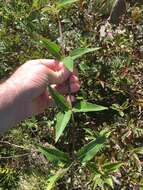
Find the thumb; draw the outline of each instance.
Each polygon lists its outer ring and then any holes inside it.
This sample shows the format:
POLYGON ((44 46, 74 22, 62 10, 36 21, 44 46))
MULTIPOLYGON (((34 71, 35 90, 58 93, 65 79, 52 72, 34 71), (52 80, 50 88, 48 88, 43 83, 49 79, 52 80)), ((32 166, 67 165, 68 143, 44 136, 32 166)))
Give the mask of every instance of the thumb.
POLYGON ((54 72, 55 84, 61 84, 65 82, 71 75, 71 72, 66 68, 62 62, 59 63, 60 69, 58 71, 54 72))
POLYGON ((39 60, 41 64, 45 65, 48 69, 48 80, 50 84, 60 84, 64 82, 70 77, 71 73, 64 65, 63 63, 56 60, 42 59, 39 60))

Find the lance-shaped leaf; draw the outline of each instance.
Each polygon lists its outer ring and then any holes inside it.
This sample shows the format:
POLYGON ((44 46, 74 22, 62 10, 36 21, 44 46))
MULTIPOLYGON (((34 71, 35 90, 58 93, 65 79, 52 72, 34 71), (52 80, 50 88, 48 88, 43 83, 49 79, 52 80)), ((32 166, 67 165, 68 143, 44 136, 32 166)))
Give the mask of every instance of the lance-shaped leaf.
POLYGON ((74 112, 97 112, 105 110, 108 110, 108 108, 100 105, 90 103, 83 101, 80 102, 80 103, 76 105, 73 109, 74 112))
POLYGON ((102 173, 98 167, 98 165, 97 167, 95 162, 88 162, 86 165, 88 169, 89 167, 89 169, 92 173, 102 175, 102 173))
POLYGON ((55 161, 60 161, 64 163, 68 163, 69 162, 69 158, 67 153, 61 151, 55 148, 51 148, 40 146, 42 145, 37 145, 38 149, 42 154, 46 156, 48 160, 52 162, 55 161))
POLYGON ((74 60, 88 53, 96 51, 100 49, 101 48, 96 47, 98 48, 80 48, 76 49, 71 52, 70 51, 70 55, 72 58, 74 60))
POLYGON ((55 186, 58 180, 62 178, 66 173, 69 169, 69 167, 67 168, 59 169, 56 174, 52 176, 48 179, 48 183, 47 190, 52 190, 55 186))
POLYGON ((78 151, 76 155, 77 159, 81 161, 83 163, 90 161, 99 151, 101 151, 104 146, 104 144, 106 141, 106 137, 104 136, 100 136, 98 137, 94 140, 90 142, 84 146, 78 151))
POLYGON ((72 113, 72 111, 70 110, 68 111, 67 111, 64 113, 59 112, 57 115, 56 131, 56 137, 55 141, 57 142, 65 129, 67 125, 70 120, 72 113))
POLYGON ((68 70, 72 72, 73 70, 74 65, 74 61, 72 57, 70 56, 63 58, 62 61, 68 70))
POLYGON ((62 8, 63 8, 71 4, 79 1, 80 0, 59 0, 58 4, 57 2, 57 7, 62 8))
POLYGON ((72 72, 73 70, 74 65, 74 61, 78 58, 79 58, 85 54, 95 51, 101 49, 99 48, 80 48, 73 50, 70 54, 70 55, 62 59, 62 61, 67 68, 72 72))
POLYGON ((57 44, 53 42, 48 39, 44 38, 43 37, 40 41, 40 44, 46 48, 47 48, 50 53, 59 60, 61 59, 60 48, 57 44))
POLYGON ((64 97, 55 90, 54 91, 50 85, 48 85, 48 87, 50 94, 54 100, 56 104, 62 112, 66 111, 70 109, 70 106, 67 102, 64 97))
POLYGON ((114 163, 110 163, 104 164, 103 168, 105 172, 109 173, 110 172, 115 172, 124 164, 121 162, 118 162, 114 163))

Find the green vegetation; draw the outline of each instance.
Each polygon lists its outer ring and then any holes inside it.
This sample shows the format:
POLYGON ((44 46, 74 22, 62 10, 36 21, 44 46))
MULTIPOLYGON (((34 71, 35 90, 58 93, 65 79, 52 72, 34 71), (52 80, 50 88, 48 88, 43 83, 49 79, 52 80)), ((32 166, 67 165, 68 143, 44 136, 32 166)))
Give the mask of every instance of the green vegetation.
MULTIPOLYGON (((114 189, 129 190, 143 189, 143 118, 142 114, 143 102, 143 49, 142 45, 143 41, 143 6, 141 3, 127 2, 127 11, 125 15, 117 26, 106 23, 112 9, 113 0, 106 1, 102 0, 25 0, 1 0, 0 6, 0 78, 5 79, 21 64, 30 59, 45 58, 55 58, 62 61, 71 72, 74 66, 78 69, 81 86, 81 90, 76 96, 78 101, 73 105, 67 102, 59 93, 55 91, 49 86, 48 88, 51 95, 55 101, 57 107, 46 110, 45 113, 27 120, 23 122, 0 139, 1 162, 0 173, 0 189, 3 190, 48 190, 52 189, 59 190, 95 190, 107 190, 114 189)), ((69 91, 69 99, 71 95, 69 91)))

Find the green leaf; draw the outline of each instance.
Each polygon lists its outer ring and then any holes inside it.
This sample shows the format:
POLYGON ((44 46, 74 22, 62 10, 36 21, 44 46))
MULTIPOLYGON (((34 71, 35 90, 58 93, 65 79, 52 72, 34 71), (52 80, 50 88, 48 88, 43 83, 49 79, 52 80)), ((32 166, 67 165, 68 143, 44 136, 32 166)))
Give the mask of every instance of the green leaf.
POLYGON ((140 148, 134 148, 132 151, 131 149, 131 153, 142 154, 143 154, 143 147, 138 147, 140 148))
POLYGON ((98 167, 97 167, 95 162, 88 162, 86 166, 88 167, 90 171, 96 175, 102 175, 102 173, 100 172, 98 167))
POLYGON ((118 170, 123 164, 122 162, 118 162, 114 163, 109 163, 104 165, 103 168, 105 171, 105 172, 109 173, 110 172, 114 172, 118 170))
POLYGON ((80 0, 59 0, 59 3, 58 1, 57 5, 59 8, 63 8, 66 7, 66 6, 79 1, 80 0))
POLYGON ((85 54, 89 53, 90 52, 96 51, 97 50, 101 48, 79 48, 74 50, 70 53, 70 55, 62 59, 62 61, 67 68, 72 72, 73 72, 74 62, 76 59, 84 55, 85 54))
POLYGON ((69 161, 69 159, 68 154, 61 151, 55 148, 51 148, 40 146, 42 145, 37 145, 38 149, 42 154, 46 156, 48 160, 52 162, 56 161, 60 161, 64 163, 70 162, 69 161))
POLYGON ((42 3, 38 0, 33 0, 32 7, 38 9, 40 8, 41 4, 42 3))
POLYGON ((40 9, 45 6, 45 4, 50 0, 33 0, 32 3, 32 8, 34 8, 38 10, 39 9, 40 9))
POLYGON ((131 158, 137 167, 138 168, 138 172, 140 172, 141 174, 142 169, 142 165, 140 160, 137 154, 135 153, 131 155, 131 158))
POLYGON ((70 54, 70 58, 71 56, 73 60, 74 60, 84 55, 85 54, 99 50, 101 48, 80 48, 73 50, 70 54))
POLYGON ((44 38, 43 37, 40 41, 40 44, 44 46, 46 48, 47 48, 50 53, 59 60, 61 59, 60 48, 57 44, 53 42, 48 39, 44 38))
POLYGON ((78 103, 73 109, 74 112, 96 112, 106 110, 108 110, 108 108, 100 105, 90 103, 83 101, 81 101, 79 105, 78 103))
POLYGON ((124 113, 121 106, 118 104, 112 104, 112 106, 110 108, 118 112, 122 118, 124 115, 124 113))
POLYGON ((108 127, 106 127, 104 128, 100 131, 99 135, 104 136, 107 138, 110 136, 113 131, 114 130, 108 127))
POLYGON ((58 172, 57 170, 57 173, 49 178, 48 181, 48 183, 47 190, 52 190, 55 186, 58 180, 62 178, 66 173, 69 169, 69 166, 68 168, 61 169, 60 168, 58 172))
POLYGON ((57 118, 56 129, 56 140, 55 141, 57 142, 65 129, 71 117, 72 113, 72 111, 70 110, 64 113, 61 113, 61 112, 57 114, 57 118))
POLYGON ((100 174, 96 174, 93 179, 93 189, 97 189, 95 188, 100 187, 102 190, 103 188, 103 184, 104 182, 101 175, 100 174))
POLYGON ((110 176, 109 178, 105 178, 104 181, 104 183, 109 185, 113 190, 114 188, 113 180, 110 176))
POLYGON ((66 67, 69 71, 73 72, 74 62, 72 58, 73 57, 68 56, 68 57, 63 58, 62 61, 66 67))
POLYGON ((48 87, 50 94, 54 100, 56 104, 62 112, 67 111, 70 109, 70 106, 67 102, 64 97, 55 90, 54 91, 50 85, 48 85, 48 87))
POLYGON ((78 151, 76 155, 78 160, 80 160, 82 163, 90 161, 100 150, 101 152, 101 150, 104 146, 104 142, 105 144, 106 140, 105 136, 100 136, 98 137, 94 140, 84 146, 78 151))

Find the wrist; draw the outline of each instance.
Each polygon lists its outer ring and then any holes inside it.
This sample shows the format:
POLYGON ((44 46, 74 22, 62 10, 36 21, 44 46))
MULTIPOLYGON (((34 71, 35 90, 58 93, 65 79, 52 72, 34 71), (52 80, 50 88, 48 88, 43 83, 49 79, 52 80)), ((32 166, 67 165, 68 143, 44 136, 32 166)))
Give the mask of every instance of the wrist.
POLYGON ((20 116, 21 108, 22 106, 20 98, 20 91, 17 85, 10 79, 4 82, 4 83, 0 85, 0 122, 0 132, 3 132, 7 130, 17 124, 17 122, 21 119, 20 116))

